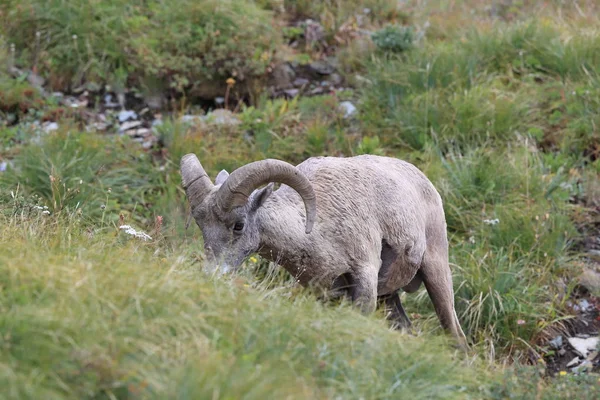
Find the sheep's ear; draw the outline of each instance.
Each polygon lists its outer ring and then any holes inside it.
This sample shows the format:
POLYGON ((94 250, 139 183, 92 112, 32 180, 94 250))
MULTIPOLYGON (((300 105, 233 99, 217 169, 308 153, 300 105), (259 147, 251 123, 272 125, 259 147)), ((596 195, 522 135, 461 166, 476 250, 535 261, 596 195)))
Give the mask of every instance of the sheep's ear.
POLYGON ((255 211, 262 206, 268 197, 272 194, 273 190, 274 183, 270 183, 262 189, 255 190, 251 195, 248 200, 250 211, 255 211))
POLYGON ((220 185, 224 183, 227 179, 229 177, 229 173, 225 170, 224 169, 220 171, 215 180, 215 185, 220 185))

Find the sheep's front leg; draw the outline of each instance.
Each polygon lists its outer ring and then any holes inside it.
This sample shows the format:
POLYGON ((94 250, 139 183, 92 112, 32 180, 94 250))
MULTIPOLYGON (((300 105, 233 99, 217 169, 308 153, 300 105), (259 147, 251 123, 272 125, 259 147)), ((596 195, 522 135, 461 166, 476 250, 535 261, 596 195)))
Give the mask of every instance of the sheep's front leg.
POLYGON ((352 300, 362 313, 367 314, 374 312, 377 305, 377 285, 378 273, 377 269, 369 266, 356 270, 352 275, 353 281, 352 296, 352 300))

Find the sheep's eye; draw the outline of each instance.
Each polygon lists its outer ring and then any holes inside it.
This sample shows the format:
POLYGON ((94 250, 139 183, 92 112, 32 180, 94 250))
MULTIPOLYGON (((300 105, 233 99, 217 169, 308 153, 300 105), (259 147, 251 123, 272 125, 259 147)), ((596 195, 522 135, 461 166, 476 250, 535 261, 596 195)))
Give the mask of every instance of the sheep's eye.
POLYGON ((242 222, 236 222, 233 228, 234 231, 236 232, 240 232, 242 231, 244 227, 244 223, 242 222))

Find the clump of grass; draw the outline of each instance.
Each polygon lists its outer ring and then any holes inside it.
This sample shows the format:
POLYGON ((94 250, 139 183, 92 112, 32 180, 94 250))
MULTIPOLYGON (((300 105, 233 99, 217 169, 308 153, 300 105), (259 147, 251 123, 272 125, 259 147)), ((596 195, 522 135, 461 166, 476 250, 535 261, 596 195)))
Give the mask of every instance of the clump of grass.
MULTIPOLYGON (((367 111, 362 116, 365 128, 383 130, 386 134, 386 140, 396 146, 408 146, 415 149, 423 149, 426 142, 435 142, 444 147, 447 143, 476 144, 481 140, 493 139, 501 143, 509 141, 515 131, 525 132, 533 122, 549 118, 543 112, 544 98, 536 96, 540 82, 549 81, 563 82, 568 79, 589 86, 588 93, 593 92, 595 78, 590 71, 595 71, 600 62, 596 55, 600 53, 600 36, 576 31, 573 39, 567 40, 559 29, 544 23, 539 24, 528 22, 508 27, 504 25, 490 30, 480 29, 466 35, 462 41, 425 43, 423 47, 397 57, 387 57, 376 59, 371 67, 369 78, 373 84, 364 87, 364 105, 367 111)), ((571 130, 589 133, 592 126, 581 120, 572 122, 571 130)), ((571 109, 594 109, 588 105, 571 105, 571 109)))
POLYGON ((136 216, 146 216, 138 222, 147 223, 153 221, 151 205, 155 198, 160 195, 166 183, 165 172, 161 173, 158 166, 154 165, 149 155, 144 153, 125 137, 105 137, 94 134, 82 133, 66 128, 40 138, 37 144, 30 144, 19 151, 13 161, 13 166, 7 169, 0 177, 3 187, 14 188, 19 185, 26 193, 40 196, 45 206, 49 207, 52 212, 80 212, 92 221, 99 221, 106 217, 115 223, 121 213, 129 215, 137 208, 136 216))

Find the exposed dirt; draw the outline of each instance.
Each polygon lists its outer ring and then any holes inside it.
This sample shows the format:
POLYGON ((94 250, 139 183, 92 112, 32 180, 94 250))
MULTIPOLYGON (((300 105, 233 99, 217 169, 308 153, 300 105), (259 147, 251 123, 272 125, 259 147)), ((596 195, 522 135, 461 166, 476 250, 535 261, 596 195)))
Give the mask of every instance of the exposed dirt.
POLYGON ((597 337, 600 332, 600 298, 590 294, 588 290, 582 286, 578 286, 569 301, 568 311, 575 317, 561 323, 559 327, 550 328, 553 333, 543 344, 546 352, 544 358, 546 365, 546 372, 549 376, 553 376, 563 371, 577 373, 588 371, 582 365, 586 360, 591 362, 591 372, 600 372, 600 355, 597 350, 591 352, 584 358, 570 344, 567 338, 582 338, 597 337))

